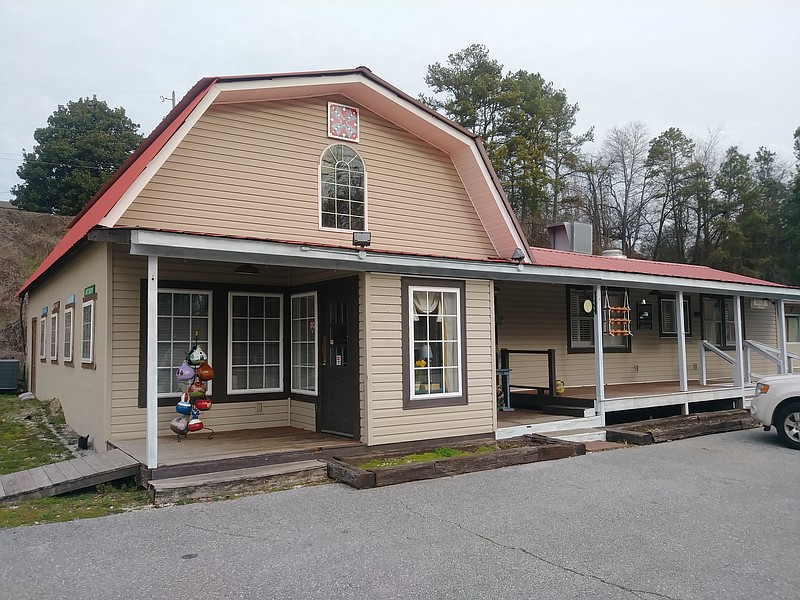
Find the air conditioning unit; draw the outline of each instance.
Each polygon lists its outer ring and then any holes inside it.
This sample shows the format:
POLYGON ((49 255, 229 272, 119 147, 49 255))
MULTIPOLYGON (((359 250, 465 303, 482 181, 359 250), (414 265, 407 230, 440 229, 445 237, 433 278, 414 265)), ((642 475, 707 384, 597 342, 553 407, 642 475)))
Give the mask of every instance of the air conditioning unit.
POLYGON ((17 390, 19 377, 19 361, 17 360, 5 359, 0 361, 0 391, 6 391, 10 390, 15 392, 17 390))

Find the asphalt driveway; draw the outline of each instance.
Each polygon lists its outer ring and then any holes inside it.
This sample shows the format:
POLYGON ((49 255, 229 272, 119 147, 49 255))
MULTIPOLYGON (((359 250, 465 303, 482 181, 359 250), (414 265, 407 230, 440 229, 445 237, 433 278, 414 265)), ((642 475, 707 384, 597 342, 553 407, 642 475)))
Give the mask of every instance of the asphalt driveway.
POLYGON ((618 450, 443 479, 361 491, 334 484, 251 497, 233 501, 171 507, 97 519, 0 531, 0 598, 154 598, 454 598, 536 598, 797 599, 800 595, 800 547, 797 533, 800 481, 800 453, 778 446, 776 435, 756 429, 644 447, 618 450))

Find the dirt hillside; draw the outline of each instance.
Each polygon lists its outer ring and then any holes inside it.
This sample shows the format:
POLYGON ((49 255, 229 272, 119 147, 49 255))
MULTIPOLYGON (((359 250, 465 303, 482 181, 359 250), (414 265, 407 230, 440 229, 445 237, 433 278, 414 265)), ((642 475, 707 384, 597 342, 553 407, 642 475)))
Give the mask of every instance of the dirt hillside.
POLYGON ((72 217, 65 217, 22 211, 2 203, 0 207, 0 233, 3 241, 0 245, 0 359, 16 359, 23 360, 24 354, 20 331, 20 323, 19 302, 15 295, 18 290, 64 234, 72 217))

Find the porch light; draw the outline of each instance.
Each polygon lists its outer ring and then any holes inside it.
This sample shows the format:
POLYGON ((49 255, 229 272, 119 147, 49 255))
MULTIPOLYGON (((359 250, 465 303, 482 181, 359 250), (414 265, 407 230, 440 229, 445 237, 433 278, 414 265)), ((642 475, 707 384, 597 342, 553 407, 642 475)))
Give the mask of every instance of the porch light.
POLYGON ((516 247, 511 257, 511 260, 515 260, 519 262, 521 262, 525 257, 524 251, 520 248, 516 247))
POLYGON ((249 263, 245 263, 247 264, 242 264, 236 267, 234 272, 238 274, 253 275, 260 275, 260 270, 255 266, 249 263))
POLYGON ((371 232, 367 231, 353 231, 353 246, 360 247, 360 248, 367 247, 371 245, 371 232))

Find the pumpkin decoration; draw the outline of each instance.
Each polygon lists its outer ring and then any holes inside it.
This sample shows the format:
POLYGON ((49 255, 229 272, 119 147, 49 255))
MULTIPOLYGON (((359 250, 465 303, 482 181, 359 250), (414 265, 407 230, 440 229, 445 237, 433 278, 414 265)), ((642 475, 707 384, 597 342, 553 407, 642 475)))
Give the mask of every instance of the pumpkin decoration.
POLYGON ((214 373, 213 369, 207 361, 197 367, 196 372, 197 376, 203 381, 209 381, 213 379, 214 373))
POLYGON ((195 403, 196 408, 201 411, 207 411, 211 408, 212 404, 210 398, 206 397, 204 398, 198 399, 195 403))

